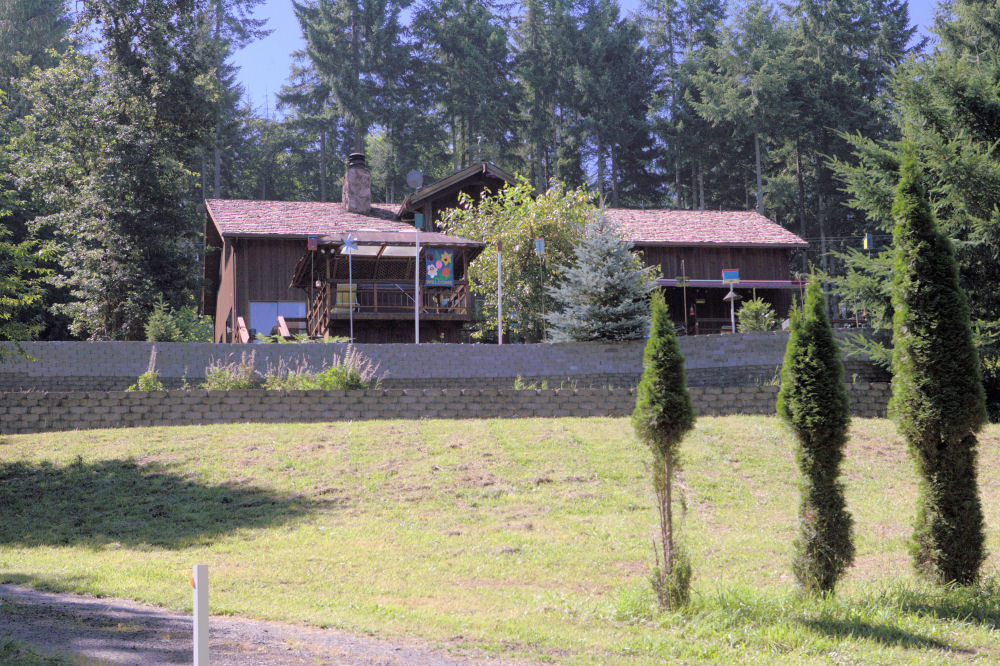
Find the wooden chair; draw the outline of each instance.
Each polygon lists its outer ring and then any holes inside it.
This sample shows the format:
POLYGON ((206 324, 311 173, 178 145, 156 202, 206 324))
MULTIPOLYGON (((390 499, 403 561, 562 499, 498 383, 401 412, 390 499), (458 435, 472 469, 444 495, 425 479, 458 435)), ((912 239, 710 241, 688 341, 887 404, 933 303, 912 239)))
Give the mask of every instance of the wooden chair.
POLYGON ((357 311, 359 304, 357 298, 357 284, 349 284, 338 283, 336 286, 336 300, 333 309, 334 313, 348 313, 352 308, 357 311))

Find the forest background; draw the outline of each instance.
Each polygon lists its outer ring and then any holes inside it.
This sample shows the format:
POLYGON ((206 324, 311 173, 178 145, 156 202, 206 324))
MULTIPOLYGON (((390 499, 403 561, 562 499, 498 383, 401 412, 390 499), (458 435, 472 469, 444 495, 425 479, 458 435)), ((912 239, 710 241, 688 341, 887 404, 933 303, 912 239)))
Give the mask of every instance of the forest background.
MULTIPOLYGON (((4 103, 0 124, 0 210, 13 248, 42 250, 48 275, 31 279, 38 298, 21 304, 13 316, 43 338, 135 339, 158 301, 177 307, 195 304, 200 293, 201 200, 213 197, 292 200, 338 200, 346 153, 365 151, 372 171, 373 201, 401 202, 409 170, 421 170, 427 183, 480 158, 521 173, 541 192, 554 181, 589 187, 608 206, 704 209, 757 209, 811 242, 800 261, 824 269, 843 306, 871 313, 877 324, 887 315, 884 267, 877 260, 890 238, 874 183, 891 190, 894 151, 906 125, 903 98, 908 84, 952 54, 960 63, 976 53, 975 72, 952 72, 949 91, 962 90, 964 76, 982 76, 994 60, 989 27, 1000 25, 991 3, 960 0, 938 8, 930 42, 911 24, 906 0, 804 0, 793 2, 701 0, 640 0, 626 14, 615 0, 417 0, 305 0, 291 3, 304 39, 275 109, 253 105, 240 83, 233 54, 269 34, 259 0, 79 0, 0 0, 0 82, 4 103), (872 233, 873 249, 860 251, 861 237, 872 233)), ((979 250, 978 278, 993 262, 972 221, 958 231, 979 250)), ((1000 138, 992 117, 996 92, 976 108, 984 134, 1000 138)), ((971 218, 988 220, 998 188, 980 192, 971 218)), ((991 300, 972 315, 986 325, 997 320, 991 300)))

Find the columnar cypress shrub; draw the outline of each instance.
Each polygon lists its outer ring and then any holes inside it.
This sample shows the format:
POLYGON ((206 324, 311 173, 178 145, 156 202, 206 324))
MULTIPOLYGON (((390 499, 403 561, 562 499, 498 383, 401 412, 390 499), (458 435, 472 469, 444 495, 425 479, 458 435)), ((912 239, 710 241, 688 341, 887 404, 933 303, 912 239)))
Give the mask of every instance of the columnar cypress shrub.
POLYGON ((648 445, 653 454, 653 486, 657 496, 661 530, 662 568, 658 564, 653 573, 652 580, 660 605, 665 608, 674 608, 687 602, 691 568, 686 556, 675 540, 672 516, 672 481, 674 474, 680 467, 680 444, 684 436, 694 425, 694 415, 686 384, 684 364, 662 294, 654 292, 652 300, 652 327, 644 353, 642 377, 637 390, 637 403, 632 416, 633 426, 639 439, 648 445))
POLYGON ((793 570, 800 587, 810 592, 832 592, 839 578, 853 560, 854 550, 851 538, 852 518, 846 509, 842 484, 837 481, 850 418, 848 396, 843 381, 843 367, 838 347, 825 311, 825 301, 819 281, 814 275, 809 283, 802 312, 795 308, 790 315, 790 332, 781 373, 781 385, 777 402, 777 414, 792 428, 797 441, 796 460, 802 476, 800 484, 799 531, 795 544, 793 570))
POLYGON ((909 154, 903 158, 896 198, 893 206, 895 255, 892 294, 893 308, 893 393, 889 409, 915 460, 920 477, 912 556, 918 571, 939 582, 973 583, 984 559, 984 526, 976 479, 976 433, 986 421, 985 401, 978 360, 972 337, 967 300, 958 283, 957 268, 950 240, 938 231, 915 159, 909 154))

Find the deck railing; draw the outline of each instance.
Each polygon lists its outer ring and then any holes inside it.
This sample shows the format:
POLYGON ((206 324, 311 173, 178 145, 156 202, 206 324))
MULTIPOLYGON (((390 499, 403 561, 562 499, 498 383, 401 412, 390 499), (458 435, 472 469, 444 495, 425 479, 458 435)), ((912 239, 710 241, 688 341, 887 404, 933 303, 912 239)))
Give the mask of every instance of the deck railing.
MULTIPOLYGON (((409 313, 414 311, 414 287, 413 283, 376 281, 356 281, 350 285, 346 282, 339 282, 331 286, 336 298, 331 298, 330 315, 334 317, 347 317, 352 306, 355 313, 372 315, 409 313)), ((466 284, 458 284, 453 287, 420 287, 421 312, 426 315, 468 316, 471 311, 471 301, 466 284)))

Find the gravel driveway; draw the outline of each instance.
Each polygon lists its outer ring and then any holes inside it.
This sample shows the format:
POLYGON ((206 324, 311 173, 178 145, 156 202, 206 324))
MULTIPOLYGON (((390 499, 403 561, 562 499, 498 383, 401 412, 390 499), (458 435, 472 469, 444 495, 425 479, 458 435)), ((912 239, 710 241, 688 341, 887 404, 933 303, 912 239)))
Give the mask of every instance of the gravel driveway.
MULTIPOLYGON (((10 637, 22 641, 43 654, 63 654, 83 657, 86 663, 109 664, 190 664, 192 660, 192 617, 125 600, 38 591, 24 586, 0 585, 0 637, 10 637)), ((509 666, 512 662, 453 655, 424 645, 387 641, 335 631, 279 623, 219 616, 210 619, 210 645, 212 666, 287 665, 300 664, 399 665, 414 666, 487 664, 509 666)))

